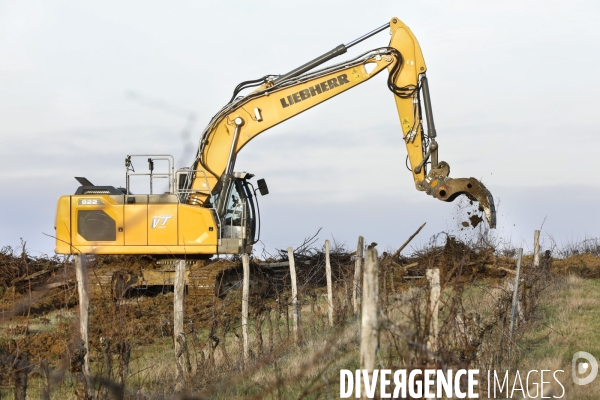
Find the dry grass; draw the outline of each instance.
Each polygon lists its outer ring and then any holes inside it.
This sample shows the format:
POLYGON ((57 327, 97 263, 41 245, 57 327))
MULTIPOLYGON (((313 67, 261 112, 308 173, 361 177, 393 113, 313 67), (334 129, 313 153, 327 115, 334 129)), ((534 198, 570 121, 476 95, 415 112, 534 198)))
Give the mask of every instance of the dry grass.
MULTIPOLYGON (((523 352, 519 369, 523 370, 560 369, 566 372, 561 375, 561 382, 565 387, 568 399, 600 399, 600 378, 585 386, 579 386, 574 384, 571 378, 571 365, 573 354, 578 351, 585 351, 594 355, 600 360, 600 302, 600 280, 594 279, 583 279, 577 276, 571 275, 561 280, 542 297, 540 307, 540 318, 536 323, 536 328, 529 331, 522 339, 523 352)), ((561 394, 561 389, 557 388, 557 396, 561 394)))

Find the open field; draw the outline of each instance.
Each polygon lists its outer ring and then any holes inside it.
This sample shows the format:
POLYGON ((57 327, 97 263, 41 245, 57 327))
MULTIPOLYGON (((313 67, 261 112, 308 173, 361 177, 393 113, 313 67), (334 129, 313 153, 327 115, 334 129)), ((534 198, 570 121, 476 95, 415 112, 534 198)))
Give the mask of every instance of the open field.
MULTIPOLYGON (((376 361, 380 368, 478 368, 482 377, 489 371, 564 370, 560 380, 568 398, 600 398, 598 382, 585 386, 574 385, 571 376, 571 358, 578 350, 600 355, 600 262, 598 241, 591 240, 543 254, 540 267, 532 268, 532 255, 524 255, 517 316, 512 343, 508 337, 512 295, 508 283, 514 281, 515 253, 512 249, 499 249, 481 240, 465 243, 448 236, 442 245, 433 244, 406 256, 383 252, 379 258, 379 348, 376 361), (437 349, 430 346, 432 315, 428 306, 430 288, 424 276, 426 268, 439 268, 441 280, 437 349)), ((360 369, 360 313, 353 312, 352 287, 356 253, 339 246, 332 249, 334 324, 329 327, 323 251, 312 245, 298 251, 300 320, 299 337, 295 340, 288 275, 284 274, 278 288, 266 296, 250 299, 250 357, 244 357, 241 320, 241 291, 235 290, 221 298, 198 296, 189 290, 185 300, 184 325, 191 374, 181 391, 194 398, 268 398, 279 399, 314 398, 339 398, 340 369, 360 369)), ((3 248, 0 260, 0 373, 1 395, 12 397, 22 370, 28 373, 27 398, 83 398, 78 331, 78 296, 71 259, 31 259, 26 252, 3 248)), ((90 313, 90 358, 96 398, 171 399, 178 381, 173 342, 173 286, 131 292, 116 302, 98 277, 112 267, 135 268, 136 258, 95 258, 88 263, 91 290, 90 313)), ((489 397, 483 381, 479 387, 480 397, 489 397)), ((560 397, 561 386, 551 385, 554 394, 560 397)), ((283 252, 270 262, 285 260, 283 252)))

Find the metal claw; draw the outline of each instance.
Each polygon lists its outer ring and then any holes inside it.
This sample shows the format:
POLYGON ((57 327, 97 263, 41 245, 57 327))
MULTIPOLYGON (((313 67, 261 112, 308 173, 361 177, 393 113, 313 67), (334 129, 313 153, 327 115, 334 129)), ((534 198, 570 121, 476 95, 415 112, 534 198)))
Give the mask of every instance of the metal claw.
POLYGON ((472 178, 448 178, 444 183, 437 187, 434 196, 440 200, 447 202, 452 202, 460 195, 464 194, 471 200, 479 202, 480 210, 484 211, 488 223, 491 228, 496 228, 496 213, 493 198, 489 190, 477 179, 472 178))

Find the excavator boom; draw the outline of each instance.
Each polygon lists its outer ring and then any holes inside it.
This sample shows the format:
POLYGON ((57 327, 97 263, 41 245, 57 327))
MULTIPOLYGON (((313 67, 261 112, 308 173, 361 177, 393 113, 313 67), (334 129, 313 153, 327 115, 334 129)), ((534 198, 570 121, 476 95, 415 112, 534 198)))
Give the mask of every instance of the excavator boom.
MULTIPOLYGON (((480 203, 490 227, 495 227, 495 210, 492 196, 482 183, 474 178, 457 180, 449 177, 450 169, 447 163, 438 161, 438 149, 424 58, 417 40, 408 27, 397 18, 392 18, 390 22, 346 45, 341 45, 280 77, 263 77, 263 85, 245 97, 235 97, 241 85, 236 88, 232 101, 219 112, 203 132, 193 170, 205 170, 210 187, 214 188, 214 193, 225 190, 224 182, 235 164, 235 156, 247 143, 266 130, 368 80, 387 68, 389 73, 388 86, 394 95, 409 161, 416 188, 443 201, 452 201, 461 193, 480 203), (354 59, 316 71, 308 72, 319 65, 345 52, 347 48, 387 28, 391 30, 392 37, 388 46, 370 51, 354 59), (428 132, 423 132, 424 116, 428 132)), ((186 200, 190 204, 203 204, 207 199, 207 195, 192 195, 186 200)), ((190 173, 189 185, 193 191, 204 183, 205 176, 199 181, 190 173)))

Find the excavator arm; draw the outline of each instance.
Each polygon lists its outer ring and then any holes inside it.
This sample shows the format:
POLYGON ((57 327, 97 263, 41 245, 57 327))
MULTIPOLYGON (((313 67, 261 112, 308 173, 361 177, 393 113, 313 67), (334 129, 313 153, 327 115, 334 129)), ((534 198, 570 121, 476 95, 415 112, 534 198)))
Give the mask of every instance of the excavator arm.
MULTIPOLYGON (((450 202, 462 194, 478 202, 490 226, 495 228, 496 220, 493 198, 483 184, 474 178, 464 178, 454 179, 449 177, 450 169, 448 163, 438 160, 438 148, 426 73, 426 65, 418 42, 408 27, 397 18, 392 18, 390 22, 347 45, 341 45, 320 57, 282 76, 267 76, 247 84, 260 83, 260 87, 244 97, 236 97, 237 92, 244 84, 239 85, 230 103, 214 116, 202 135, 195 161, 189 172, 185 185, 188 193, 184 200, 189 204, 205 204, 210 197, 206 190, 207 184, 212 190, 212 195, 223 194, 233 177, 233 169, 238 152, 251 140, 268 129, 364 82, 386 69, 389 73, 388 88, 393 92, 407 149, 408 157, 416 188, 440 200, 450 202), (353 59, 318 70, 310 72, 313 68, 345 52, 347 48, 387 28, 392 31, 389 46, 372 50, 353 59), (424 121, 428 133, 424 132, 424 121)), ((226 195, 220 195, 215 206, 219 214, 223 211, 226 195)))

